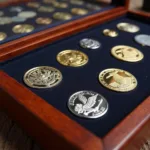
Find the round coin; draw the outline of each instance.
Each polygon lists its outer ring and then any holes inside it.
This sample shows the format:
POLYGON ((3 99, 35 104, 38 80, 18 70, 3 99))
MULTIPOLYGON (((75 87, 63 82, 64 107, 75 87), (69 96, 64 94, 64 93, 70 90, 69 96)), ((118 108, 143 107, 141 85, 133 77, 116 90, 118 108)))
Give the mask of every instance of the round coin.
POLYGON ((95 10, 99 10, 103 8, 101 7, 100 6, 89 3, 86 5, 88 9, 95 10))
POLYGON ((23 11, 19 13, 18 16, 22 18, 32 18, 36 16, 38 14, 36 12, 32 11, 23 11))
POLYGON ((133 24, 127 23, 119 23, 117 26, 118 29, 124 31, 132 33, 138 32, 140 29, 139 27, 133 24))
POLYGON ((4 12, 2 11, 0 11, 0 16, 3 16, 4 14, 4 12))
POLYGON ((12 30, 13 30, 14 33, 29 33, 33 31, 34 29, 35 28, 31 25, 27 24, 20 24, 15 26, 14 26, 12 30))
POLYGON ((72 8, 71 11, 73 14, 78 15, 86 15, 88 12, 88 10, 81 8, 72 8))
POLYGON ((106 29, 102 31, 104 32, 103 33, 105 36, 116 37, 118 36, 118 32, 114 30, 106 29))
POLYGON ((12 23, 12 18, 10 17, 0 17, 0 25, 3 25, 12 23))
POLYGON ((120 46, 116 46, 112 48, 111 53, 114 57, 120 60, 126 61, 129 62, 136 62, 141 61, 144 57, 143 53, 137 49, 132 47, 123 45, 118 45, 120 46))
POLYGON ((39 66, 41 67, 36 67, 31 69, 25 73, 24 78, 23 77, 25 84, 27 84, 29 87, 41 89, 42 88, 50 88, 55 86, 59 84, 62 80, 62 75, 60 71, 55 68, 47 66, 39 66))
POLYGON ((53 6, 57 8, 67 8, 68 6, 68 4, 64 2, 53 2, 53 6))
POLYGON ((70 20, 72 17, 72 15, 68 13, 62 12, 57 12, 53 14, 53 18, 59 20, 70 20))
POLYGON ((6 39, 7 36, 6 33, 2 32, 0 32, 0 41, 4 41, 2 40, 6 39))
POLYGON ((101 117, 105 115, 108 110, 109 105, 108 104, 107 100, 101 95, 98 93, 91 91, 80 91, 76 93, 75 93, 69 98, 68 105, 69 110, 75 115, 80 117, 85 118, 93 119, 101 117))
POLYGON ((84 3, 84 1, 80 0, 71 0, 70 3, 72 4, 79 5, 83 5, 84 3))
POLYGON ((150 35, 141 34, 136 36, 135 37, 135 41, 140 44, 144 46, 149 46, 150 48, 150 35))
POLYGON ((10 11, 13 12, 20 12, 24 9, 22 7, 18 6, 14 6, 10 8, 10 11))
POLYGON ((38 9, 39 12, 53 12, 55 9, 53 7, 49 6, 40 6, 38 9))
POLYGON ((85 39, 80 40, 80 46, 83 48, 90 49, 94 50, 92 49, 96 49, 100 48, 101 45, 100 42, 93 39, 87 38, 83 38, 85 39))
POLYGON ((135 77, 130 73, 124 70, 112 68, 111 69, 107 69, 103 71, 99 74, 99 80, 101 84, 105 87, 114 91, 121 92, 126 92, 131 91, 137 87, 137 81, 135 77))
POLYGON ((14 16, 13 18, 12 16, 12 21, 15 22, 22 22, 26 21, 26 18, 18 17, 19 16, 14 16))
POLYGON ((52 20, 53 19, 40 17, 36 19, 36 23, 39 24, 41 24, 46 25, 51 24, 52 20))
POLYGON ((36 2, 28 2, 27 5, 28 7, 35 8, 39 8, 40 7, 40 3, 36 2))
POLYGON ((54 0, 43 0, 44 3, 51 4, 56 1, 54 0))
POLYGON ((57 61, 61 64, 65 66, 78 67, 82 66, 88 63, 88 56, 82 52, 77 50, 65 50, 61 52, 57 55, 57 61))

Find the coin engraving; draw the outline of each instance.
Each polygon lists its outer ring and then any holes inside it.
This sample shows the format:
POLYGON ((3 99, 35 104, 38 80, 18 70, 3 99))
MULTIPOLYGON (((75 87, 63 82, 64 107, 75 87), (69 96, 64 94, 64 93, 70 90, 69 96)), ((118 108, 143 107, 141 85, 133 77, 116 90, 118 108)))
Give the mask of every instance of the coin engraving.
POLYGON ((55 2, 57 1, 53 2, 53 6, 57 8, 67 8, 68 6, 68 4, 64 2, 55 2))
POLYGON ((138 50, 138 49, 128 46, 122 45, 118 45, 120 46, 116 46, 112 48, 111 53, 115 58, 125 61, 132 62, 136 62, 141 61, 144 57, 143 53, 138 50))
POLYGON ((25 85, 26 83, 29 87, 36 88, 50 88, 55 86, 59 84, 62 80, 62 75, 60 71, 55 68, 47 66, 39 66, 41 67, 36 67, 31 69, 25 73, 24 78, 25 85))
POLYGON ((134 38, 136 42, 144 46, 149 46, 150 48, 150 35, 142 34, 135 36, 135 38, 134 38))
POLYGON ((124 70, 112 68, 111 69, 107 69, 103 71, 99 74, 99 80, 101 84, 105 87, 114 91, 121 92, 127 92, 132 90, 136 88, 137 86, 137 81, 135 77, 130 73, 124 70))
POLYGON ((78 67, 82 66, 88 63, 88 56, 82 52, 77 50, 65 50, 61 52, 57 55, 57 61, 61 64, 65 66, 78 67))
POLYGON ((52 21, 52 19, 48 18, 40 17, 36 19, 36 23, 39 24, 47 25, 51 23, 52 21))
POLYGON ((101 117, 106 114, 106 113, 108 110, 108 103, 106 99, 101 95, 95 92, 91 91, 80 91, 74 94, 69 98, 68 105, 69 110, 75 115, 80 117, 92 119, 101 117))
POLYGON ((18 16, 24 18, 32 18, 36 16, 38 14, 36 12, 32 11, 23 11, 19 13, 18 16))
POLYGON ((118 36, 118 32, 114 30, 109 29, 105 29, 103 32, 103 33, 105 36, 116 37, 118 36))
POLYGON ((28 33, 33 31, 34 29, 35 28, 31 25, 27 24, 20 24, 15 26, 14 26, 12 30, 13 30, 14 33, 28 33))
POLYGON ((88 12, 88 10, 81 8, 72 8, 71 11, 73 14, 78 15, 86 15, 88 12))
POLYGON ((53 18, 59 20, 70 20, 72 17, 72 15, 68 13, 62 12, 57 12, 53 14, 53 18))

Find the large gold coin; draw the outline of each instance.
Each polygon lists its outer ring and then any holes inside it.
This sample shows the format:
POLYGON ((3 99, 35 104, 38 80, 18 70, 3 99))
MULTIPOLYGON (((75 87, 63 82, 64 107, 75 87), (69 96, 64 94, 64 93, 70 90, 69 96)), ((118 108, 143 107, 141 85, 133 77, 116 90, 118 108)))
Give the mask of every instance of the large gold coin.
POLYGON ((14 26, 13 29, 12 29, 14 33, 29 33, 33 31, 34 30, 34 26, 27 24, 21 24, 14 26))
POLYGON ((77 15, 86 15, 88 12, 88 10, 81 8, 74 8, 70 11, 74 14, 77 15))
POLYGON ((120 60, 121 60, 129 62, 136 62, 141 61, 144 57, 143 53, 137 49, 129 46, 119 45, 120 46, 116 46, 112 48, 111 53, 114 57, 120 60))
POLYGON ((137 81, 135 77, 130 73, 124 70, 112 68, 111 69, 107 69, 103 71, 99 74, 99 80, 101 84, 105 87, 114 91, 121 92, 127 92, 132 90, 136 88, 137 86, 137 81))
POLYGON ((41 24, 46 25, 51 24, 52 20, 53 19, 40 17, 36 19, 36 23, 39 24, 41 24))
POLYGON ((61 52, 57 55, 57 61, 61 64, 65 66, 78 67, 82 66, 88 63, 88 56, 82 52, 77 50, 65 50, 61 52))
POLYGON ((7 36, 6 33, 2 32, 0 32, 0 41, 4 41, 2 40, 6 39, 7 36))
POLYGON ((72 17, 72 15, 68 13, 62 12, 57 12, 53 14, 53 18, 59 20, 70 20, 72 17))
POLYGON ((118 36, 118 32, 114 30, 106 29, 103 31, 103 33, 105 36, 116 37, 118 36))
POLYGON ((141 29, 139 27, 133 24, 127 23, 126 23, 122 22, 124 23, 119 23, 117 26, 118 29, 126 32, 134 33, 139 31, 141 29))
POLYGON ((59 8, 67 8, 68 6, 68 4, 64 2, 53 2, 54 7, 59 8))
POLYGON ((29 2, 28 1, 27 6, 32 8, 36 8, 40 7, 40 3, 36 2, 29 2))

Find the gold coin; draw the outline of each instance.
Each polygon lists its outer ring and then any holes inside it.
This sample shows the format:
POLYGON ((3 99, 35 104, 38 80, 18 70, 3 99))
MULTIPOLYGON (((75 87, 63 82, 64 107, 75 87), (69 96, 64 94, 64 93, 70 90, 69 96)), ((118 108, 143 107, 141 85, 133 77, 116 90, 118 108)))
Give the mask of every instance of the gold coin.
POLYGON ((77 15, 86 15, 88 12, 88 10, 81 8, 74 8, 70 11, 74 14, 77 15))
POLYGON ((133 24, 127 23, 119 23, 117 26, 118 29, 124 31, 132 33, 138 32, 140 29, 139 27, 133 24))
POLYGON ((2 40, 6 39, 7 36, 6 33, 2 32, 0 32, 0 41, 4 41, 2 40))
POLYGON ((20 24, 15 26, 14 26, 12 30, 13 30, 14 33, 28 33, 33 31, 34 29, 35 28, 31 25, 27 24, 20 24))
POLYGON ((103 33, 105 36, 116 37, 118 36, 118 32, 114 30, 106 29, 103 31, 103 33))
POLYGON ((36 8, 40 7, 40 3, 36 2, 28 2, 27 5, 29 7, 36 8))
POLYGON ((70 3, 78 5, 83 5, 84 3, 84 1, 78 0, 71 0, 70 3))
POLYGON ((138 83, 137 82, 136 78, 130 73, 124 70, 113 68, 109 69, 107 69, 102 71, 99 75, 99 80, 102 85, 107 88, 114 91, 121 92, 126 92, 134 90, 137 86, 138 83))
POLYGON ((112 48, 111 53, 114 57, 120 60, 121 60, 129 62, 136 62, 141 61, 144 57, 143 53, 137 49, 129 46, 119 45, 120 46, 116 46, 112 48))
POLYGON ((38 24, 42 24, 47 25, 51 23, 53 21, 51 20, 53 19, 40 17, 36 19, 36 23, 38 24))
POLYGON ((57 12, 53 14, 53 18, 55 19, 62 20, 70 20, 72 17, 72 15, 68 13, 62 12, 57 12))
POLYGON ((61 8, 67 8, 68 6, 68 4, 64 2, 53 2, 54 7, 61 8))
POLYGON ((39 12, 53 12, 55 9, 53 7, 49 6, 40 6, 38 9, 39 12))
POLYGON ((78 67, 82 66, 88 63, 88 56, 82 52, 77 50, 65 50, 61 52, 57 55, 57 61, 61 64, 65 66, 78 67))

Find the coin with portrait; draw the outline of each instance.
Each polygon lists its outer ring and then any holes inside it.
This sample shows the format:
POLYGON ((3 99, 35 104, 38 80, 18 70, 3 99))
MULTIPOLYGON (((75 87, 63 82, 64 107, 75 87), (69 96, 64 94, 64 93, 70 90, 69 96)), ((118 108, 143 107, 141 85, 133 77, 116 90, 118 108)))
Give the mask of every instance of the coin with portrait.
POLYGON ((126 61, 129 62, 136 62, 141 61, 144 57, 143 53, 137 49, 132 47, 123 45, 118 45, 120 46, 116 46, 111 49, 111 54, 116 58, 120 60, 126 61))
POLYGON ((64 12, 57 12, 53 14, 53 18, 59 20, 70 20, 72 17, 72 15, 68 13, 64 12))
POLYGON ((81 8, 72 8, 71 10, 72 14, 77 15, 86 15, 88 12, 88 10, 81 8))
POLYGON ((65 51, 61 51, 57 56, 57 61, 61 64, 65 66, 75 67, 79 67, 84 65, 88 63, 88 56, 84 53, 80 51, 76 50, 63 50, 65 51))
POLYGON ((6 40, 7 34, 3 32, 0 32, 0 41, 3 41, 5 38, 6 40))
POLYGON ((99 76, 99 80, 102 85, 107 88, 114 91, 121 92, 128 92, 133 90, 137 87, 137 83, 138 84, 136 79, 132 74, 127 71, 121 69, 111 68, 110 69, 102 70, 104 71, 100 72, 99 76))
POLYGON ((21 24, 14 26, 13 29, 12 29, 14 33, 29 33, 33 31, 34 30, 34 26, 27 24, 21 24))
POLYGON ((114 30, 109 29, 105 29, 104 31, 103 29, 103 34, 106 36, 113 37, 117 37, 118 36, 118 32, 114 30))
POLYGON ((51 19, 47 17, 48 18, 44 17, 40 17, 36 19, 36 23, 39 24, 47 25, 52 23, 52 19, 51 19))

